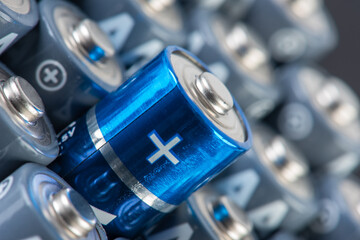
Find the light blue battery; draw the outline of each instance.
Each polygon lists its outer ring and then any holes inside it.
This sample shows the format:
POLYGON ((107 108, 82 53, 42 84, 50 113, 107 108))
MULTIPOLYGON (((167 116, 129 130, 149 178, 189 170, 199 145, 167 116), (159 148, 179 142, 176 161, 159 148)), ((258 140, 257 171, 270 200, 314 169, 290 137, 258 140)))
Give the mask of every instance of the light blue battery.
POLYGON ((189 52, 177 47, 168 47, 129 79, 124 85, 101 101, 82 118, 70 125, 59 135, 61 157, 50 167, 62 176, 94 206, 98 209, 108 234, 115 236, 133 237, 141 230, 154 224, 162 215, 171 211, 197 189, 211 179, 251 146, 251 135, 249 126, 242 111, 221 81, 207 70, 206 66, 189 52))

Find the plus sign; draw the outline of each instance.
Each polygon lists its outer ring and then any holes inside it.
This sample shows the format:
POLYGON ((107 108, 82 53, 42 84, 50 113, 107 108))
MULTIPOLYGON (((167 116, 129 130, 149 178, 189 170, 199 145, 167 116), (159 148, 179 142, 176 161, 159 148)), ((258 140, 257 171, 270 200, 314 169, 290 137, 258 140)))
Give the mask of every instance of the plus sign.
POLYGON ((58 70, 56 69, 52 70, 52 72, 49 68, 45 68, 44 71, 44 72, 46 75, 46 77, 44 79, 45 82, 50 82, 50 81, 54 83, 54 84, 58 83, 58 80, 56 76, 58 74, 58 70))
POLYGON ((152 164, 163 156, 167 157, 168 161, 169 160, 175 165, 179 163, 179 161, 176 157, 171 151, 171 147, 172 148, 182 140, 181 136, 177 134, 171 138, 168 142, 164 144, 163 140, 161 138, 157 133, 155 130, 148 134, 148 136, 152 141, 158 149, 158 150, 154 152, 154 153, 147 157, 147 160, 152 164))

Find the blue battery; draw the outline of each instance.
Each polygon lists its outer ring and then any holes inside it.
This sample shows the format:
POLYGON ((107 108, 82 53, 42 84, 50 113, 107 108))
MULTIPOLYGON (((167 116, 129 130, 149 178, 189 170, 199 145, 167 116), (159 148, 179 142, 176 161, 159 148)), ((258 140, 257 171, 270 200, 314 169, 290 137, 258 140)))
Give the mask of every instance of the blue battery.
POLYGON ((133 237, 141 230, 154 224, 160 216, 172 210, 189 196, 193 192, 230 164, 237 157, 249 149, 251 145, 251 133, 245 116, 229 92, 219 79, 209 72, 204 64, 190 53, 178 47, 169 46, 150 62, 136 73, 122 86, 115 92, 110 94, 89 111, 86 115, 67 127, 59 136, 61 155, 50 167, 62 176, 108 219, 105 228, 111 236, 133 237))

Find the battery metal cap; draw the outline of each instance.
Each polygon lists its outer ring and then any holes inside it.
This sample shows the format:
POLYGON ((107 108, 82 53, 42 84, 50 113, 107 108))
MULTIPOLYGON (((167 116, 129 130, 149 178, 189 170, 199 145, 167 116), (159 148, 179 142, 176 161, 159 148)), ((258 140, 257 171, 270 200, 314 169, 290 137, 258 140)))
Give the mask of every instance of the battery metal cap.
POLYGON ((220 193, 210 185, 207 185, 196 192, 189 198, 188 202, 189 206, 199 220, 202 225, 206 230, 206 231, 212 235, 214 239, 227 240, 254 240, 253 229, 253 225, 242 210, 227 196, 218 194, 220 193))
POLYGON ((252 224, 247 218, 244 212, 239 209, 239 207, 226 196, 222 196, 210 206, 215 218, 217 226, 227 235, 232 239, 237 240, 250 240, 254 238, 251 236, 252 228, 252 224))
POLYGON ((31 4, 30 1, 31 0, 0 0, 0 3, 2 3, 7 7, 13 11, 19 14, 25 14, 29 13, 31 4))
POLYGON ((86 237, 88 233, 92 231, 95 227, 97 220, 90 206, 82 196, 74 190, 69 188, 65 188, 53 195, 49 202, 49 204, 53 211, 52 211, 61 226, 65 227, 68 233, 76 238, 86 237))
POLYGON ((83 51, 83 53, 88 55, 90 59, 94 61, 98 61, 105 57, 111 57, 115 55, 115 50, 112 44, 108 38, 99 27, 95 22, 89 19, 84 19, 79 22, 77 26, 75 27, 73 32, 73 36, 76 42, 83 51))
POLYGON ((220 80, 220 79, 206 69, 202 67, 189 56, 182 52, 174 52, 171 56, 171 62, 179 81, 191 99, 206 115, 211 122, 226 134, 235 140, 241 142, 245 142, 248 136, 248 134, 244 125, 244 121, 241 117, 231 94, 225 85, 220 80))
POLYGON ((146 15, 152 20, 153 20, 158 24, 170 30, 177 31, 182 29, 184 24, 180 6, 175 0, 137 0, 133 2, 138 2, 141 7, 146 15))
POLYGON ((76 58, 71 60, 94 82, 107 91, 115 91, 114 87, 118 87, 124 81, 121 68, 115 57, 115 48, 108 37, 100 28, 97 23, 91 20, 72 5, 67 3, 57 4, 56 2, 48 1, 44 6, 48 4, 54 7, 53 17, 57 36, 60 44, 65 44, 67 53, 71 59, 74 54, 76 58))
POLYGON ((158 11, 162 11, 170 6, 175 3, 175 0, 147 0, 148 4, 155 10, 158 11))
POLYGON ((320 0, 286 0, 285 3, 286 4, 287 4, 292 13, 295 15, 299 18, 306 18, 314 14, 320 7, 322 3, 322 1, 320 0))
POLYGON ((324 119, 330 123, 330 125, 347 136, 357 141, 360 141, 360 136, 359 132, 360 128, 360 103, 358 98, 351 88, 337 78, 326 74, 315 68, 310 67, 306 67, 299 73, 300 80, 311 102, 321 113, 325 115, 324 119))
POLYGON ((7 102, 18 116, 25 121, 29 123, 33 123, 44 115, 45 110, 44 105, 40 97, 36 91, 27 81, 17 75, 16 77, 11 77, 3 83, 2 88, 3 95, 7 102))
POLYGON ((208 72, 204 72, 196 78, 195 83, 196 90, 199 94, 199 96, 204 104, 208 106, 212 110, 217 113, 223 115, 233 108, 234 105, 232 96, 228 90, 222 82, 218 80, 216 76, 208 72))
POLYGON ((303 155, 290 143, 282 137, 266 127, 265 126, 255 125, 253 128, 254 149, 259 155, 260 160, 266 165, 276 178, 279 183, 288 191, 303 198, 309 198, 312 194, 313 190, 308 180, 309 168, 303 155))
POLYGON ((265 85, 272 84, 275 80, 272 75, 272 68, 270 62, 270 56, 264 44, 252 29, 239 21, 235 24, 231 24, 222 17, 220 16, 214 16, 212 22, 212 26, 219 43, 228 53, 239 68, 247 74, 253 77, 253 80, 265 85))

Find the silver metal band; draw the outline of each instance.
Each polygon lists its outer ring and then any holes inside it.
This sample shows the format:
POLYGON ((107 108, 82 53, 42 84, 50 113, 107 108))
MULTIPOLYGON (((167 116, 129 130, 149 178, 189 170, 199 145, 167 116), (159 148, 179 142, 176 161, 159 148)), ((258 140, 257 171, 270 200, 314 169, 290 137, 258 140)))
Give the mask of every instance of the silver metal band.
POLYGON ((98 124, 95 113, 95 106, 87 113, 86 117, 87 127, 93 143, 96 149, 100 151, 100 152, 111 168, 116 174, 119 178, 136 196, 149 206, 154 209, 164 213, 168 213, 178 206, 167 203, 160 199, 139 182, 118 157, 113 149, 109 143, 105 141, 98 124))

